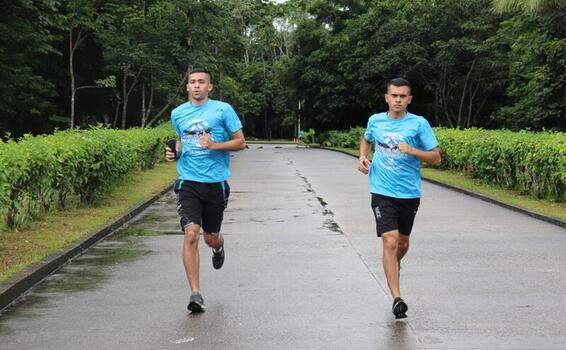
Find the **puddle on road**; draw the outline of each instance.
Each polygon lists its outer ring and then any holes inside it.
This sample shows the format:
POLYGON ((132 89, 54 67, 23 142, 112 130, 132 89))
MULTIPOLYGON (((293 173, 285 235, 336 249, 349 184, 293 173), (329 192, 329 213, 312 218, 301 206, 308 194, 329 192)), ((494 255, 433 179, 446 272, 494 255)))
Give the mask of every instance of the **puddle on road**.
POLYGON ((324 227, 335 233, 339 235, 343 235, 344 233, 339 226, 334 220, 328 219, 324 221, 324 227))
POLYGON ((143 237, 154 236, 155 232, 145 228, 141 228, 136 226, 128 227, 119 231, 90 248, 85 254, 75 258, 55 273, 44 280, 30 291, 0 313, 0 334, 7 332, 4 327, 11 318, 24 317, 33 317, 42 314, 42 309, 51 308, 62 294, 72 293, 96 289, 112 276, 112 267, 137 259, 152 252, 143 242, 143 237))

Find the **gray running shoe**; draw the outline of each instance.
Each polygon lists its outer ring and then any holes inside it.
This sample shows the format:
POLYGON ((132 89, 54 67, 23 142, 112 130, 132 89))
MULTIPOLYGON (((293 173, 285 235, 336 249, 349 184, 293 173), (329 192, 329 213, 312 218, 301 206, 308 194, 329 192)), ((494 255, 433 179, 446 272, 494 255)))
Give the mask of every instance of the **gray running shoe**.
POLYGON ((212 262, 215 269, 220 269, 223 265, 225 258, 224 247, 222 247, 220 252, 216 252, 213 250, 212 262))
POLYGON ((193 313, 197 313, 204 312, 206 307, 205 306, 203 298, 200 292, 192 292, 192 293, 190 297, 190 301, 187 307, 189 311, 193 313))
POLYGON ((395 316, 396 319, 400 319, 405 318, 407 317, 406 313, 408 309, 408 307, 406 303, 399 297, 394 300, 392 308, 392 311, 395 316))

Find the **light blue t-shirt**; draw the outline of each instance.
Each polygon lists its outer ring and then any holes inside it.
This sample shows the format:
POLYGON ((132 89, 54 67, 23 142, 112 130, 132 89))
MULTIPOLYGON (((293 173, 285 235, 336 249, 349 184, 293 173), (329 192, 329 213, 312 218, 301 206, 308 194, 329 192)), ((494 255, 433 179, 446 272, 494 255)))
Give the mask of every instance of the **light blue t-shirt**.
POLYGON ((407 112, 404 116, 398 119, 389 118, 387 113, 374 114, 369 118, 367 128, 364 135, 365 140, 375 145, 375 150, 369 173, 370 192, 396 198, 420 198, 421 192, 420 161, 417 157, 400 152, 397 145, 402 141, 417 149, 428 151, 438 146, 438 141, 429 123, 425 118, 407 112))
POLYGON ((214 142, 224 142, 231 139, 231 134, 242 129, 242 125, 233 108, 225 102, 209 99, 205 104, 197 106, 192 105, 191 102, 187 102, 174 109, 171 114, 171 120, 177 135, 181 139, 182 149, 177 167, 180 180, 189 180, 206 183, 222 182, 230 177, 229 163, 230 159, 229 151, 211 150, 200 147, 200 136, 205 132, 209 134, 214 142))

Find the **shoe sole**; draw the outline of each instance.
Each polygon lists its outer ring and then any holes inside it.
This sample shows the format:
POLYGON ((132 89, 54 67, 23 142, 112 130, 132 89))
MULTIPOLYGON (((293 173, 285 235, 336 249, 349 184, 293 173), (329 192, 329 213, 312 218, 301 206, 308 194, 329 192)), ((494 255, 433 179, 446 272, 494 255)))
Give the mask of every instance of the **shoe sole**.
POLYGON ((196 302, 190 302, 188 306, 188 309, 193 313, 199 313, 204 312, 204 306, 196 302))

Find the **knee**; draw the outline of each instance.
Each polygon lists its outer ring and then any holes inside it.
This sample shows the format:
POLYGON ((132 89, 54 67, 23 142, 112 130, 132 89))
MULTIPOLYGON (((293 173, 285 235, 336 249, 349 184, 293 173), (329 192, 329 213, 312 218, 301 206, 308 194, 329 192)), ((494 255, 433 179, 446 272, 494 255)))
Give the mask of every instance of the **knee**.
POLYGON ((184 241, 186 245, 193 246, 198 244, 198 242, 200 234, 200 230, 193 228, 190 227, 185 229, 184 237, 184 241))
POLYGON ((393 252, 397 250, 399 246, 399 240, 395 237, 383 237, 383 248, 385 251, 389 251, 393 252))

